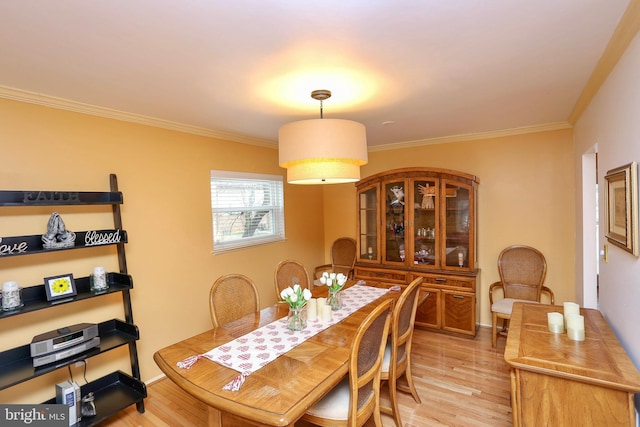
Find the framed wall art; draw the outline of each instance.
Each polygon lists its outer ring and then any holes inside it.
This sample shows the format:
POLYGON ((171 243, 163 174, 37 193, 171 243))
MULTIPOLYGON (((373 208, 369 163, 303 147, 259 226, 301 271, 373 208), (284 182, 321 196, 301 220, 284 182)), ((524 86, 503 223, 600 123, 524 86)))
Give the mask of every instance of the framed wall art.
POLYGON ((605 207, 606 237, 609 242, 633 254, 638 257, 638 198, 637 165, 636 161, 608 171, 605 177, 606 182, 605 193, 605 207))
POLYGON ((55 301, 75 296, 77 292, 72 273, 44 278, 44 280, 46 295, 48 301, 55 301))

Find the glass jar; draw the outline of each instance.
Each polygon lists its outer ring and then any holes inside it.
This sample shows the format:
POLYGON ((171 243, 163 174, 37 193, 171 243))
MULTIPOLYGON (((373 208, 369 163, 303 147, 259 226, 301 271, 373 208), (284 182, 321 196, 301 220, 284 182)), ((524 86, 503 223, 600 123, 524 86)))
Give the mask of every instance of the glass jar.
POLYGON ((307 325, 307 316, 306 307, 299 308, 295 308, 289 307, 289 310, 287 318, 287 326, 289 330, 295 331, 299 331, 305 329, 307 325))
POLYGON ((329 291, 329 296, 326 302, 327 305, 330 305, 332 310, 335 311, 340 310, 342 307, 342 299, 341 290, 338 290, 334 292, 329 291))

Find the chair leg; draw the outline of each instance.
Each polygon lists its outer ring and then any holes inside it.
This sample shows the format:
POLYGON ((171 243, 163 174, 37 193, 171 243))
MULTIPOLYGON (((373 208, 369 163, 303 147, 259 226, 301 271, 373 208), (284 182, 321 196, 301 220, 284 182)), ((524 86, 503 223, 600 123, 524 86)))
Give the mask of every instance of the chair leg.
POLYGON ((389 378, 388 384, 392 413, 395 423, 397 427, 402 427, 402 423, 399 409, 397 399, 397 379, 389 378))
POLYGON ((407 364, 407 367, 404 375, 405 375, 409 389, 409 391, 414 399, 416 403, 422 403, 414 383, 411 370, 411 361, 409 360, 407 364))
POLYGON ((492 314, 492 347, 495 348, 497 344, 497 315, 494 311, 492 314))

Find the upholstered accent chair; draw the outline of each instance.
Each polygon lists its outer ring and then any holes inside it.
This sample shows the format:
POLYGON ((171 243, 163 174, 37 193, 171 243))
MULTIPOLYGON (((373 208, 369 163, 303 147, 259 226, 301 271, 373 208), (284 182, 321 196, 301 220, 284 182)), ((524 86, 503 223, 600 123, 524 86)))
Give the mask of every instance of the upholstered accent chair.
POLYGON ((500 277, 500 281, 493 283, 489 289, 490 304, 492 315, 492 346, 496 347, 498 334, 506 335, 508 331, 508 323, 511 317, 513 303, 520 301, 534 303, 540 303, 542 293, 548 294, 549 303, 554 304, 554 292, 544 284, 547 269, 547 265, 544 255, 538 250, 532 247, 521 245, 516 245, 505 248, 498 257, 498 269, 500 277), (499 332, 497 326, 499 319, 503 323, 499 332))

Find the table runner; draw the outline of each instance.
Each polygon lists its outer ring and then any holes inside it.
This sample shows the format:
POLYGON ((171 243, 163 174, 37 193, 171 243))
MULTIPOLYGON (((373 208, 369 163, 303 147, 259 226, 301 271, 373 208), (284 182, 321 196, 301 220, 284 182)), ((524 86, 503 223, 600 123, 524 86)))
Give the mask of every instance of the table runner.
POLYGON ((332 320, 322 322, 320 318, 307 322, 307 327, 301 331, 292 331, 287 328, 287 320, 286 316, 249 333, 217 347, 204 354, 190 357, 176 364, 179 368, 188 368, 203 357, 242 373, 224 388, 236 391, 242 384, 244 378, 325 329, 343 320, 351 314, 385 294, 389 289, 371 287, 364 285, 364 280, 355 285, 342 291, 343 308, 332 312, 332 320))

